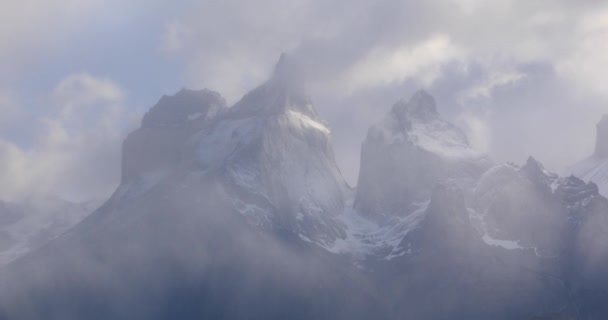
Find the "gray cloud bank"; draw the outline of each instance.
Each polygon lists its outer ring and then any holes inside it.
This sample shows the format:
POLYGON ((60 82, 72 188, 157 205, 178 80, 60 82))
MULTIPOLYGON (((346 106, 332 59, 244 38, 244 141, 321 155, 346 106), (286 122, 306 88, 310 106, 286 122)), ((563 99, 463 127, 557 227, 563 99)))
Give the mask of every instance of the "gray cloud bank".
MULTIPOLYGON (((422 87, 434 95, 441 113, 464 128, 474 145, 501 161, 522 162, 531 154, 553 170, 559 170, 591 153, 594 141, 594 125, 608 108, 608 94, 603 87, 608 69, 608 6, 600 1, 496 1, 466 0, 430 1, 291 1, 263 0, 255 2, 228 0, 224 1, 186 1, 169 4, 138 2, 127 4, 116 2, 83 6, 67 1, 62 2, 76 18, 67 20, 57 31, 69 39, 68 29, 86 25, 83 32, 92 34, 116 21, 123 21, 126 29, 151 24, 141 35, 158 39, 151 52, 159 53, 179 69, 182 85, 193 88, 207 87, 221 92, 231 104, 268 77, 281 52, 288 52, 303 70, 312 96, 322 116, 331 124, 337 159, 351 184, 356 183, 360 145, 370 124, 379 120, 396 100, 422 87), (97 11, 104 16, 86 24, 82 19, 97 11)), ((72 130, 69 138, 80 137, 67 148, 48 141, 34 151, 18 144, 10 136, 1 140, 0 155, 3 159, 1 190, 7 195, 32 187, 26 181, 39 181, 37 170, 47 176, 45 184, 60 189, 90 189, 92 193, 112 185, 108 180, 117 179, 119 143, 124 134, 115 123, 130 111, 123 94, 148 79, 106 79, 85 73, 72 72, 56 82, 82 75, 80 81, 95 83, 98 100, 87 100, 87 85, 72 87, 74 103, 67 100, 51 100, 63 107, 51 118, 72 130), (80 112, 76 105, 94 105, 109 116, 89 118, 82 115, 82 127, 66 125, 69 112, 80 112), (81 167, 86 172, 117 172, 113 175, 67 174, 81 167), (44 168, 34 159, 60 154, 44 168), (103 135, 104 139, 82 142, 90 135, 103 135), (86 145, 88 155, 100 152, 99 156, 77 156, 86 145), (123 95, 113 93, 108 83, 113 83, 123 95), (65 185, 66 178, 77 182, 65 185), (20 172, 14 166, 28 167, 20 172)), ((20 61, 17 48, 31 48, 37 38, 47 35, 24 27, 22 39, 8 34, 0 34, 11 49, 0 56, 0 63, 17 73, 13 61, 20 61)), ((19 109, 11 87, 3 80, 0 95, 2 118, 13 117, 19 109)), ((47 16, 36 14, 38 26, 56 22, 63 13, 53 9, 47 16)), ((162 92, 149 92, 148 102, 162 92)), ((122 59, 111 55, 105 59, 122 59)), ((45 64, 44 56, 37 59, 45 64)))

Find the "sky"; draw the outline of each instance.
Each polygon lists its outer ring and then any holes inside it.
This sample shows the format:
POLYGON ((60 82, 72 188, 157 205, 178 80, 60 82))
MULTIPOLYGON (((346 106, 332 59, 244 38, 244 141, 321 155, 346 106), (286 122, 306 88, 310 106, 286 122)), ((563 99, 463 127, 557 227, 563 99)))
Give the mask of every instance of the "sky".
POLYGON ((496 161, 521 163, 532 155, 552 171, 563 172, 570 165, 592 154, 595 140, 595 125, 608 109, 608 1, 541 0, 523 1, 445 0, 413 1, 399 0, 338 0, 334 1, 276 0, 240 1, 233 0, 133 1, 103 0, 0 0, 0 151, 0 199, 17 200, 50 193, 74 200, 107 197, 119 183, 121 144, 127 133, 138 127, 142 114, 164 94, 173 94, 183 87, 194 89, 210 88, 221 93, 230 105, 268 78, 281 53, 285 52, 305 66, 309 92, 321 116, 330 124, 337 161, 350 184, 356 185, 361 144, 370 125, 380 120, 395 102, 422 88, 434 96, 442 116, 463 128, 474 147, 491 155, 496 161))

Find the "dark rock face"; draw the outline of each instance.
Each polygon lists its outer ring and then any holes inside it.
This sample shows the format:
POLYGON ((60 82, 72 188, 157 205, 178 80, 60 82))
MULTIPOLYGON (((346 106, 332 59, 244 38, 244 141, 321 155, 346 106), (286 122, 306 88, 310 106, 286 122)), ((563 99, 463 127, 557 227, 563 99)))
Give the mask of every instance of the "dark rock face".
POLYGON ((225 101, 219 93, 207 89, 197 90, 183 89, 173 96, 163 96, 144 116, 142 120, 142 128, 155 128, 162 127, 181 126, 191 121, 197 122, 214 117, 222 108, 226 107, 225 101))
POLYGON ((597 125, 596 143, 595 154, 597 157, 604 158, 608 158, 608 115, 604 115, 600 121, 597 125))
POLYGON ((225 101, 218 93, 208 90, 197 91, 184 89, 173 96, 163 96, 156 105, 144 115, 141 128, 131 133, 123 143, 122 176, 122 182, 125 183, 137 178, 146 173, 160 172, 179 165, 183 159, 184 149, 187 138, 213 120, 225 107, 225 101))
POLYGON ((430 202, 424 219, 418 228, 403 239, 404 245, 416 251, 420 252, 429 250, 437 252, 442 252, 442 255, 451 255, 455 253, 464 254, 470 253, 473 248, 480 248, 482 244, 480 235, 476 232, 471 223, 465 202, 465 198, 461 189, 453 183, 443 183, 436 186, 432 193, 430 202))
POLYGON ((448 179, 453 179, 465 184, 472 183, 491 165, 491 161, 471 148, 466 137, 462 131, 453 125, 441 119, 436 109, 434 99, 425 92, 421 91, 414 94, 408 102, 402 100, 396 103, 383 121, 369 129, 368 134, 362 146, 361 157, 361 165, 355 205, 361 212, 372 213, 381 217, 387 217, 404 214, 413 203, 428 199, 435 185, 448 179))

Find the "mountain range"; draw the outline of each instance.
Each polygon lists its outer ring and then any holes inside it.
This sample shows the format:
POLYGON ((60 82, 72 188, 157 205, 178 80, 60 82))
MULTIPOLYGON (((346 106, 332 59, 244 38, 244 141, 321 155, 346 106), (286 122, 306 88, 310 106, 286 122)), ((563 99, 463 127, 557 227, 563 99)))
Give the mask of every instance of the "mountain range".
MULTIPOLYGON (((330 127, 320 118, 302 84, 294 78, 291 62, 283 56, 270 79, 229 108, 219 93, 209 90, 183 90, 172 96, 164 96, 144 115, 141 126, 123 141, 122 182, 108 201, 67 232, 6 266, 0 274, 0 319, 563 319, 604 319, 608 309, 608 201, 594 182, 552 174, 531 156, 524 165, 498 163, 471 147, 464 132, 440 116, 434 98, 422 90, 395 103, 381 121, 371 126, 362 145, 358 187, 347 185, 334 158, 330 127)), ((601 144, 595 156, 606 156, 608 148, 601 144)), ((602 120, 597 130, 608 130, 608 120, 602 120)))

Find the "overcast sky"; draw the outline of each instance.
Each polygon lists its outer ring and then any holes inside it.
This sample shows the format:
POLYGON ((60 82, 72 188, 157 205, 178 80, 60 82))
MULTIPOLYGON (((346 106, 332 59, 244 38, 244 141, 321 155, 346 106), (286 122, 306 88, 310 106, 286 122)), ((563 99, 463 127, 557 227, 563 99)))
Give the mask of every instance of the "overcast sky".
POLYGON ((498 161, 522 162, 531 154, 556 172, 592 153, 595 136, 595 124, 608 109, 608 4, 604 1, 507 0, 379 1, 343 0, 332 1, 278 0, 239 1, 47 0, 0 0, 0 199, 16 199, 50 192, 74 199, 107 196, 119 180, 120 146, 123 136, 138 125, 140 116, 163 94, 172 94, 182 87, 197 89, 206 87, 220 92, 231 104, 268 77, 281 52, 286 52, 306 66, 311 94, 321 115, 330 123, 338 162, 348 180, 355 185, 358 171, 359 148, 369 125, 380 119, 397 99, 411 95, 416 89, 425 89, 437 99, 439 111, 466 131, 475 147, 487 152, 498 161))

